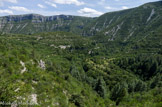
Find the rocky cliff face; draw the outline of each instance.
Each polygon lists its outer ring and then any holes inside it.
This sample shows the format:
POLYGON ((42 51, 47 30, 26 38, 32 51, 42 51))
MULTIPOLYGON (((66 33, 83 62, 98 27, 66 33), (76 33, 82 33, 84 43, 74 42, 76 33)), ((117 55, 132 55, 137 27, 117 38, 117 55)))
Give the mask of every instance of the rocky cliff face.
POLYGON ((84 32, 88 35, 103 35, 107 37, 107 41, 121 40, 124 41, 131 40, 129 39, 137 37, 141 38, 141 36, 147 35, 151 33, 152 32, 154 32, 162 26, 161 22, 162 24, 162 1, 158 1, 160 2, 148 3, 143 5, 139 7, 131 9, 121 11, 109 13, 107 13, 101 16, 87 26, 86 27, 84 30, 84 32))
POLYGON ((34 14, 11 16, 1 17, 0 20, 0 32, 14 33, 18 33, 29 34, 41 32, 47 32, 62 31, 71 32, 76 34, 85 36, 102 35, 106 36, 108 42, 109 41, 119 40, 122 41, 127 41, 135 37, 140 39, 142 34, 146 35, 159 29, 162 25, 160 24, 162 20, 162 1, 158 2, 148 3, 136 8, 120 11, 115 12, 107 13, 97 18, 91 18, 75 16, 66 15, 50 16, 45 16, 34 14))
POLYGON ((44 16, 36 14, 28 14, 24 15, 13 15, 2 17, 2 19, 6 20, 8 22, 22 22, 27 20, 31 20, 34 24, 34 21, 37 23, 41 22, 40 23, 51 21, 56 21, 60 19, 69 20, 73 20, 74 18, 74 16, 66 15, 51 16, 44 16))
POLYGON ((17 15, 1 17, 0 20, 0 32, 15 33, 20 33, 27 34, 32 33, 45 32, 62 31, 66 31, 81 34, 81 31, 88 21, 89 22, 94 19, 92 18, 81 17, 75 16, 66 15, 50 16, 44 16, 36 14, 29 14, 25 15, 17 15))

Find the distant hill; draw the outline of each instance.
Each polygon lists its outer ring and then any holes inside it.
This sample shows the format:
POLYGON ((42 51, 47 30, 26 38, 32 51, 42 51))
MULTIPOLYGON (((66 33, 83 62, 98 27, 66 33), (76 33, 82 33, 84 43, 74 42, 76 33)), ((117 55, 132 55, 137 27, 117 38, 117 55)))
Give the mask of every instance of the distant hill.
POLYGON ((132 38, 141 36, 141 35, 145 36, 146 35, 151 33, 149 32, 154 32, 159 29, 162 25, 162 1, 158 1, 160 2, 154 2, 145 4, 139 7, 126 10, 119 11, 115 12, 107 13, 99 17, 91 23, 89 25, 88 24, 84 30, 85 34, 90 35, 96 35, 96 34, 100 35, 104 35, 108 37, 108 41, 119 40, 126 41, 132 38))
MULTIPOLYGON (((6 33, 25 34, 31 34, 43 32, 52 32, 59 31, 70 32, 78 35, 87 36, 93 36, 96 42, 103 43, 101 44, 106 43, 108 47, 110 41, 111 42, 115 43, 115 47, 119 47, 122 45, 119 43, 132 47, 130 48, 135 48, 144 47, 145 49, 148 47, 158 48, 162 46, 161 42, 162 40, 161 33, 162 35, 162 1, 157 1, 159 2, 151 2, 135 8, 120 11, 112 12, 107 13, 99 17, 94 18, 66 15, 48 16, 44 16, 36 14, 16 15, 0 17, 0 32, 6 33)), ((156 51, 158 50, 157 48, 156 51)))
POLYGON ((41 32, 46 32, 63 31, 76 33, 81 35, 82 31, 82 30, 87 23, 92 22, 90 21, 94 19, 92 18, 83 17, 67 15, 49 16, 44 16, 36 14, 28 14, 24 15, 16 15, 0 17, 0 32, 14 33, 19 34, 31 34, 41 32))
POLYGON ((96 18, 91 18, 65 15, 51 16, 44 16, 35 14, 19 15, 0 17, 0 107, 6 107, 5 103, 7 104, 11 102, 11 107, 15 107, 19 106, 26 107, 30 106, 39 107, 161 107, 162 103, 162 1, 157 2, 148 3, 136 8, 120 11, 108 13, 96 18))

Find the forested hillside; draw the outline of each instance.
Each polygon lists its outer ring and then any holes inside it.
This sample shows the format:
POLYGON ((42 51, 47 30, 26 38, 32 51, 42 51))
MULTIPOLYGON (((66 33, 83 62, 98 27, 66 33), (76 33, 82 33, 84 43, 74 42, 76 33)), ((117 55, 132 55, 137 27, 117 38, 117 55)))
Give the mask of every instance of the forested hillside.
POLYGON ((95 43, 95 40, 74 35, 70 33, 62 32, 56 32, 54 33, 42 33, 31 35, 2 34, 0 37, 1 55, 0 63, 1 75, 1 89, 0 100, 8 102, 23 102, 28 101, 32 104, 38 104, 38 106, 44 106, 48 105, 53 106, 104 106, 108 105, 113 106, 117 105, 122 106, 149 106, 149 107, 161 105, 161 89, 162 83, 161 78, 162 66, 162 57, 161 53, 151 54, 153 53, 142 53, 135 49, 134 48, 134 53, 129 53, 116 49, 119 52, 110 52, 115 48, 107 47, 103 44, 95 43))
POLYGON ((39 107, 116 107, 161 107, 162 103, 162 25, 161 21, 162 15, 162 2, 155 2, 143 5, 139 7, 122 11, 107 13, 97 18, 92 18, 68 16, 61 15, 61 16, 46 17, 38 15, 7 16, 0 19, 0 101, 0 105, 5 107, 10 105, 5 105, 2 103, 12 103, 10 107, 26 107, 30 106, 39 107), (50 27, 55 25, 59 25, 56 27, 50 27))

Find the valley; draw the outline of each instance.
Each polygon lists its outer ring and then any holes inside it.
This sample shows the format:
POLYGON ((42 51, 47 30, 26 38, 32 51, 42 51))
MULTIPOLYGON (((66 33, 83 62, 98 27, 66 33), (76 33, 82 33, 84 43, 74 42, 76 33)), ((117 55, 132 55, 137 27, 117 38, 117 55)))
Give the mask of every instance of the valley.
POLYGON ((162 23, 162 1, 148 3, 138 7, 121 11, 111 12, 95 18, 66 15, 50 16, 44 16, 36 14, 16 15, 0 17, 0 97, 0 106, 2 102, 12 102, 11 107, 28 107, 29 105, 35 107, 161 107, 162 103, 162 23), (20 104, 17 102, 23 102, 20 104))

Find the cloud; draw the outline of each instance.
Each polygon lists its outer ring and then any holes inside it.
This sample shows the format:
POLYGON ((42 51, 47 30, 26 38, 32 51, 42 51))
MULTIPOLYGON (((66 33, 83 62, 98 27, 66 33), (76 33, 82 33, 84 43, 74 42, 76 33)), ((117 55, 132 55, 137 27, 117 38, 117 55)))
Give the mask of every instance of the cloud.
POLYGON ((4 10, 0 10, 0 14, 12 14, 14 13, 10 10, 6 9, 4 10))
POLYGON ((110 11, 114 11, 126 9, 130 9, 128 8, 130 7, 124 6, 118 8, 107 6, 104 8, 110 11))
POLYGON ((10 9, 18 11, 27 12, 32 12, 32 10, 30 10, 24 7, 14 6, 9 7, 10 9))
POLYGON ((57 5, 53 3, 49 2, 46 1, 45 3, 55 8, 57 8, 57 5))
POLYGON ((51 0, 54 2, 58 4, 73 4, 78 6, 86 4, 83 2, 81 2, 77 0, 51 0))
POLYGON ((98 11, 94 9, 88 8, 85 8, 81 9, 77 12, 80 13, 85 16, 98 16, 103 14, 103 13, 98 11))
POLYGON ((17 3, 19 1, 15 0, 1 0, 3 1, 13 3, 17 3))
POLYGON ((19 1, 15 0, 0 0, 0 7, 4 6, 4 2, 17 3, 19 1))
POLYGON ((126 6, 122 6, 122 9, 130 9, 126 6))
POLYGON ((110 10, 114 10, 117 9, 109 6, 108 6, 104 8, 110 10))
POLYGON ((46 7, 40 4, 37 4, 38 7, 42 8, 46 8, 46 7))
POLYGON ((0 1, 4 2, 17 3, 19 1, 15 0, 0 0, 0 1))

